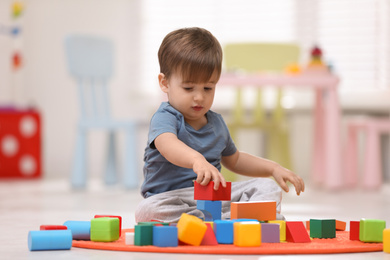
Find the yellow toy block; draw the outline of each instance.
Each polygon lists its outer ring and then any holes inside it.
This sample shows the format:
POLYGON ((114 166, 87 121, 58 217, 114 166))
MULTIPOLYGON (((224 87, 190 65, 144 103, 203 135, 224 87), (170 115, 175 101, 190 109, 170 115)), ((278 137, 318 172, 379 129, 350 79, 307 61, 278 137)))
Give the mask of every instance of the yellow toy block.
POLYGON ((268 221, 268 223, 270 223, 279 224, 280 230, 280 241, 286 241, 286 222, 282 220, 271 220, 273 221, 268 221))
POLYGON ((234 238, 233 243, 235 246, 244 247, 256 247, 261 245, 261 225, 259 222, 249 221, 247 222, 235 222, 234 225, 234 238))
POLYGON ((183 242, 191 245, 198 246, 200 245, 205 234, 207 229, 207 225, 200 219, 194 216, 184 213, 183 213, 177 224, 178 232, 178 239, 183 242))
POLYGON ((383 251, 386 253, 390 253, 390 229, 387 229, 383 230, 383 251))

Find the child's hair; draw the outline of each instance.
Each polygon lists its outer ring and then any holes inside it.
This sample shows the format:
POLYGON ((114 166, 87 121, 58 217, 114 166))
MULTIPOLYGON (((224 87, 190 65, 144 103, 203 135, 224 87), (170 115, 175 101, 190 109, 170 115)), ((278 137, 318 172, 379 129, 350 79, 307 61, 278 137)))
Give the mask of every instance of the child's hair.
POLYGON ((168 34, 163 40, 159 50, 158 55, 160 66, 160 72, 164 74, 168 80, 173 73, 179 73, 185 82, 202 83, 208 82, 214 74, 217 76, 217 80, 219 80, 222 64, 222 49, 217 39, 207 30, 195 27, 193 28, 185 28, 176 30, 168 34))

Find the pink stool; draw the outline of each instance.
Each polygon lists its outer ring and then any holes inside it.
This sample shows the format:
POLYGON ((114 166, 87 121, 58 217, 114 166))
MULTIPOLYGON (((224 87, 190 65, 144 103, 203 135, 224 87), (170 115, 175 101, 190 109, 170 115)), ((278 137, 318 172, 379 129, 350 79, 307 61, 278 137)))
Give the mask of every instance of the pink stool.
POLYGON ((382 169, 380 147, 380 135, 383 133, 390 132, 390 119, 380 118, 367 118, 363 119, 360 119, 349 122, 347 128, 348 132, 346 148, 346 152, 345 171, 346 177, 345 181, 348 186, 356 186, 358 183, 358 143, 357 134, 359 130, 362 131, 366 134, 365 145, 365 152, 363 158, 363 178, 362 185, 366 188, 372 189, 380 187, 382 183, 382 169))

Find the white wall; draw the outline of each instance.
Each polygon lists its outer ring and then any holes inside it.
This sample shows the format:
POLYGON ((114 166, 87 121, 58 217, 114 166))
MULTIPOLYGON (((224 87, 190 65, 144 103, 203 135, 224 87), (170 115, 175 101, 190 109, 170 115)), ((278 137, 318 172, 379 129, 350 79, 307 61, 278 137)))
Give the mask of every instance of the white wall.
MULTIPOLYGON (((111 89, 112 113, 116 118, 128 118, 137 115, 142 116, 142 111, 137 110, 135 105, 131 103, 138 94, 139 57, 136 55, 139 49, 140 28, 139 1, 119 0, 114 1, 106 0, 69 0, 65 1, 57 0, 39 0, 35 1, 26 1, 24 13, 20 18, 22 33, 20 38, 24 60, 24 66, 20 74, 16 76, 20 82, 20 92, 15 99, 10 89, 14 79, 8 68, 8 59, 1 59, 0 72, 0 104, 15 103, 22 105, 34 105, 41 111, 43 120, 43 143, 44 175, 48 177, 67 176, 70 172, 72 160, 76 125, 78 114, 78 102, 75 82, 67 72, 63 42, 67 34, 74 33, 94 34, 111 38, 114 42, 116 49, 116 59, 114 76, 110 84, 111 89)), ((101 173, 103 150, 100 146, 105 142, 102 135, 98 133, 92 133, 90 140, 93 153, 90 164, 93 174, 101 173)), ((4 35, 0 35, 0 57, 6 57, 11 51, 14 40, 4 35)), ((8 17, 11 1, 0 0, 0 14, 8 17)), ((0 24, 7 25, 16 23, 12 19, 2 16, 0 20, 0 24)))
MULTIPOLYGON (((23 31, 20 40, 25 62, 20 74, 16 77, 19 88, 16 97, 12 96, 12 90, 14 79, 9 68, 8 58, 14 42, 10 37, 0 34, 0 105, 16 101, 20 105, 34 105, 41 111, 43 119, 43 142, 44 176, 49 177, 68 177, 71 169, 78 109, 76 85, 67 72, 63 44, 64 37, 70 33, 86 33, 110 37, 114 41, 116 48, 116 67, 115 74, 111 82, 111 99, 113 103, 112 111, 114 116, 122 119, 138 117, 148 121, 151 114, 157 103, 139 88, 155 83, 152 79, 146 83, 140 81, 145 79, 143 70, 151 65, 140 55, 146 55, 144 45, 140 40, 144 35, 145 23, 142 13, 142 0, 66 0, 36 0, 25 2, 25 11, 21 21, 23 31)), ((295 171, 306 178, 310 171, 312 142, 311 137, 312 118, 309 112, 312 105, 312 96, 305 94, 296 97, 296 109, 305 112, 292 114, 291 119, 292 132, 291 136, 295 171)), ((349 90, 349 92, 340 92, 343 106, 352 109, 378 111, 389 110, 389 91, 370 93, 363 91, 358 92, 349 90)), ((97 175, 102 173, 105 139, 101 133, 92 133, 89 139, 92 153, 90 159, 91 174, 97 175)), ((9 16, 9 7, 12 0, 0 0, 0 26, 15 23, 9 16)), ((141 165, 146 132, 140 132, 139 161, 141 165)), ((226 107, 227 101, 216 98, 216 109, 222 111, 226 107)), ((246 151, 253 148, 241 147, 246 151)), ((220 37, 228 38, 229 34, 220 37)))

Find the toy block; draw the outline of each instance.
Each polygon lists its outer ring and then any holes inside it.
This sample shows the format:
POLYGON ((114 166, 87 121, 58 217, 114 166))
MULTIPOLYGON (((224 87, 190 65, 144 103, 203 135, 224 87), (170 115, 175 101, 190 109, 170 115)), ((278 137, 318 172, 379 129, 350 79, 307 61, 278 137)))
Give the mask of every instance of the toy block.
POLYGON ((336 231, 345 231, 346 227, 346 222, 342 221, 336 220, 336 231))
POLYGON ((234 228, 234 239, 233 243, 235 246, 244 247, 255 247, 260 246, 262 241, 261 239, 262 231, 262 227, 260 223, 252 221, 247 221, 249 222, 236 222, 233 224, 234 228))
POLYGON ((28 247, 30 251, 51 250, 69 250, 72 245, 72 232, 69 230, 42 230, 38 231, 29 231, 28 236, 28 247))
POLYGON ((142 246, 153 245, 153 225, 135 225, 134 230, 134 245, 138 246, 142 246))
POLYGON ((111 242, 119 239, 119 229, 120 225, 119 223, 119 219, 117 218, 101 217, 103 218, 95 218, 91 220, 91 228, 90 239, 91 241, 102 242, 111 242))
POLYGON ((109 217, 114 218, 118 218, 119 220, 119 237, 121 236, 122 224, 122 218, 121 216, 111 215, 95 215, 94 218, 109 217))
POLYGON ((310 220, 305 222, 306 226, 306 228, 309 232, 310 228, 310 220))
POLYGON ((213 228, 211 223, 205 223, 207 227, 207 229, 205 234, 201 243, 201 245, 205 245, 212 246, 218 245, 218 244, 213 228))
POLYGON ((40 113, 32 109, 20 109, 14 108, 4 109, 0 109, 0 144, 0 179, 4 178, 27 179, 34 179, 42 177, 42 143, 41 132, 42 126, 40 113))
POLYGON ((279 224, 280 236, 280 241, 286 241, 286 222, 282 220, 271 220, 273 221, 268 221, 268 223, 277 224, 279 224))
POLYGON ((62 225, 65 225, 70 231, 71 229, 73 239, 76 240, 90 240, 90 236, 91 222, 89 221, 67 221, 62 225))
POLYGON ((359 241, 360 225, 360 221, 350 221, 350 240, 355 240, 359 241))
POLYGON ((383 232, 383 251, 386 253, 390 253, 390 229, 384 229, 383 232))
POLYGON ((261 223, 261 239, 262 243, 280 243, 280 226, 279 224, 269 223, 261 223))
POLYGON ((286 241, 296 243, 304 243, 311 242, 311 240, 307 231, 303 223, 304 222, 296 221, 289 221, 287 222, 286 223, 286 241))
POLYGON ((135 236, 134 232, 126 232, 125 235, 125 244, 128 245, 134 245, 134 234, 135 236))
POLYGON ((137 225, 148 225, 153 226, 159 224, 166 226, 169 226, 169 223, 162 222, 158 222, 152 221, 150 222, 138 222, 137 225))
POLYGON ((214 222, 212 221, 204 221, 204 222, 206 225, 209 224, 211 225, 212 229, 214 229, 214 222))
POLYGON ((63 225, 41 225, 40 228, 40 230, 67 230, 67 227, 63 225))
POLYGON ((174 226, 165 226, 161 225, 163 226, 154 226, 153 229, 153 245, 159 247, 177 247, 178 245, 178 228, 174 226))
POLYGON ((211 219, 209 220, 207 218, 207 221, 209 221, 220 220, 221 218, 222 202, 220 201, 199 200, 198 200, 197 203, 197 209, 198 209, 205 213, 204 211, 206 211, 210 213, 211 215, 211 219))
POLYGON ((194 216, 184 213, 183 213, 180 218, 177 224, 178 232, 178 239, 183 242, 191 245, 198 246, 200 245, 205 234, 207 229, 207 225, 200 219, 194 216))
POLYGON ((231 199, 231 182, 226 182, 226 188, 221 185, 219 186, 218 190, 214 190, 214 182, 210 181, 207 185, 203 186, 196 182, 194 182, 194 200, 199 200, 220 201, 230 201, 231 199))
POLYGON ((383 231, 386 227, 386 223, 384 220, 368 219, 361 219, 359 229, 360 229, 359 236, 359 240, 363 242, 383 242, 383 231))
POLYGON ((315 238, 335 238, 336 236, 336 221, 333 219, 310 219, 310 237, 315 238))
POLYGON ((247 202, 231 202, 231 219, 238 219, 243 218, 256 219, 260 221, 276 220, 276 201, 249 201, 247 202))
POLYGON ((218 243, 223 244, 233 244, 233 224, 236 222, 229 220, 218 220, 214 221, 214 232, 216 236, 218 243))

